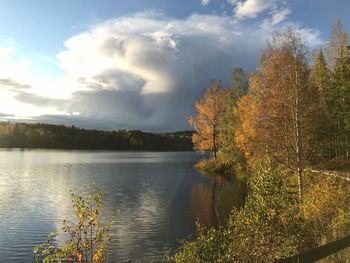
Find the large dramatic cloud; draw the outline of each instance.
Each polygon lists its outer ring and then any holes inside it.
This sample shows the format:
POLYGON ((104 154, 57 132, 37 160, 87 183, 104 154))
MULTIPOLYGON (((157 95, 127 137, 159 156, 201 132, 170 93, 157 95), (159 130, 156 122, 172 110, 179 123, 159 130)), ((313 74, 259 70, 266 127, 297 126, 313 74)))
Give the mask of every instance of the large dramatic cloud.
MULTIPOLYGON (((178 130, 187 128, 186 117, 193 112, 193 104, 209 81, 214 78, 222 79, 229 84, 230 70, 237 65, 251 72, 257 63, 258 55, 273 31, 288 25, 288 23, 279 23, 289 14, 286 9, 283 13, 275 11, 259 25, 242 25, 229 16, 203 15, 195 14, 185 19, 173 19, 157 12, 146 12, 111 20, 93 26, 88 30, 65 41, 66 50, 57 55, 61 68, 67 73, 58 79, 51 81, 51 89, 57 95, 47 98, 47 94, 34 93, 34 89, 21 84, 22 90, 16 90, 15 100, 23 104, 51 108, 60 114, 37 115, 34 120, 69 123, 86 127, 106 129, 138 128, 148 130, 178 130)), ((301 33, 306 36, 310 45, 317 45, 321 43, 318 32, 307 28, 302 28, 301 33)), ((0 92, 3 81, 8 87, 13 87, 13 83, 3 80, 0 84, 0 92)))

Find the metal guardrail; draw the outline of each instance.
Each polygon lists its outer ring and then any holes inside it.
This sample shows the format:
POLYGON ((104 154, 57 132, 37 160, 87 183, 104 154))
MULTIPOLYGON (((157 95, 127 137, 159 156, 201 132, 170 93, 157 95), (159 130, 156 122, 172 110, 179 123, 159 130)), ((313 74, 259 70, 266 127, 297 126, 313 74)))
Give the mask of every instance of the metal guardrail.
POLYGON ((275 261, 275 263, 305 263, 314 262, 336 253, 348 247, 350 247, 350 236, 348 236, 343 238, 322 246, 316 248, 306 252, 286 258, 275 261))

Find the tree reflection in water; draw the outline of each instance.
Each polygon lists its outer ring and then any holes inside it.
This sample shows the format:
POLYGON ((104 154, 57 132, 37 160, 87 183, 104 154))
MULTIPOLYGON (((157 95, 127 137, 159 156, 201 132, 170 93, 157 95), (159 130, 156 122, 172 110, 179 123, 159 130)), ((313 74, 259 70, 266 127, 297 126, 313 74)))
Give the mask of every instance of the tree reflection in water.
POLYGON ((191 203, 195 218, 196 217, 198 219, 199 223, 207 227, 220 225, 224 223, 228 217, 233 207, 239 208, 243 205, 246 195, 246 185, 244 180, 238 180, 236 176, 227 177, 201 172, 202 176, 206 177, 207 181, 198 181, 192 186, 191 203))

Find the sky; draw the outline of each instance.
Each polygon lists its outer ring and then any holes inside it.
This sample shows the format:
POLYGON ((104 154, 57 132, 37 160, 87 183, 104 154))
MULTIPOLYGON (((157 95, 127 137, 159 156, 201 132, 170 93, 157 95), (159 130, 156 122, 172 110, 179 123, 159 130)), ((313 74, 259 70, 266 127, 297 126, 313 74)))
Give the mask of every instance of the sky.
POLYGON ((233 67, 240 67, 249 72, 253 72, 257 66, 260 53, 273 33, 289 26, 296 27, 311 50, 325 45, 332 25, 337 17, 341 18, 346 28, 350 29, 349 13, 350 0, 176 0, 36 0, 29 1, 17 0, 2 0, 0 12, 0 121, 40 122, 73 125, 80 127, 105 130, 138 129, 157 132, 190 129, 185 118, 194 113, 194 103, 212 79, 218 79, 228 85, 233 67))

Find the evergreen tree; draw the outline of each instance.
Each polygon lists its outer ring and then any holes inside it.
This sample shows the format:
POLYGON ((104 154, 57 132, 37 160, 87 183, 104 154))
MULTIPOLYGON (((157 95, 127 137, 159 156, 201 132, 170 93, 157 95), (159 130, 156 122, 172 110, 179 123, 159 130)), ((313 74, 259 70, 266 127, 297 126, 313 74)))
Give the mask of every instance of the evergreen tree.
POLYGON ((232 86, 231 88, 232 92, 232 96, 237 99, 238 98, 242 97, 242 96, 247 94, 249 85, 249 77, 247 73, 243 71, 240 67, 237 67, 233 69, 232 76, 232 86))
POLYGON ((346 59, 346 74, 345 76, 346 80, 346 84, 344 88, 344 118, 345 128, 347 132, 348 136, 348 142, 347 140, 348 146, 349 149, 349 144, 350 122, 350 46, 348 46, 347 49, 347 53, 348 55, 346 59))
POLYGON ((227 93, 225 98, 226 102, 226 109, 222 116, 221 123, 222 121, 222 125, 219 137, 219 146, 218 153, 221 165, 227 166, 233 168, 242 168, 240 167, 244 162, 243 155, 238 149, 236 145, 235 135, 237 126, 237 104, 238 100, 247 94, 249 85, 248 74, 238 67, 233 69, 232 76, 232 84, 231 88, 227 93))
POLYGON ((333 145, 332 146, 334 126, 335 124, 330 117, 331 103, 330 98, 332 98, 333 88, 331 78, 331 73, 329 69, 322 49, 321 48, 314 58, 314 62, 312 66, 311 75, 311 83, 318 91, 319 98, 318 98, 318 109, 316 113, 315 119, 316 123, 314 132, 317 139, 319 157, 324 158, 330 159, 332 155, 333 145))
POLYGON ((321 98, 320 99, 323 107, 327 107, 327 99, 329 98, 332 91, 331 82, 331 73, 326 62, 326 61, 323 50, 321 48, 318 54, 314 60, 314 63, 312 68, 311 77, 313 85, 318 89, 321 96, 321 98))
POLYGON ((232 167, 238 168, 237 165, 242 161, 241 156, 236 146, 235 135, 236 126, 237 122, 236 111, 236 100, 229 91, 228 93, 227 91, 225 101, 226 105, 226 109, 222 116, 221 121, 222 125, 220 130, 219 141, 218 154, 220 163, 224 166, 234 168, 232 167))
POLYGON ((343 59, 343 56, 344 58, 346 52, 346 48, 349 44, 349 35, 344 28, 344 26, 341 20, 341 19, 337 18, 337 19, 331 30, 331 34, 328 42, 327 55, 328 65, 332 71, 337 63, 338 59, 343 59))
POLYGON ((328 98, 329 104, 328 106, 330 115, 335 125, 333 139, 334 137, 334 156, 338 158, 349 158, 350 137, 347 124, 349 116, 348 110, 349 108, 348 103, 350 79, 349 66, 349 36, 344 27, 340 19, 338 19, 332 29, 328 47, 328 59, 332 62, 331 66, 332 70, 332 92, 329 93, 328 98))

